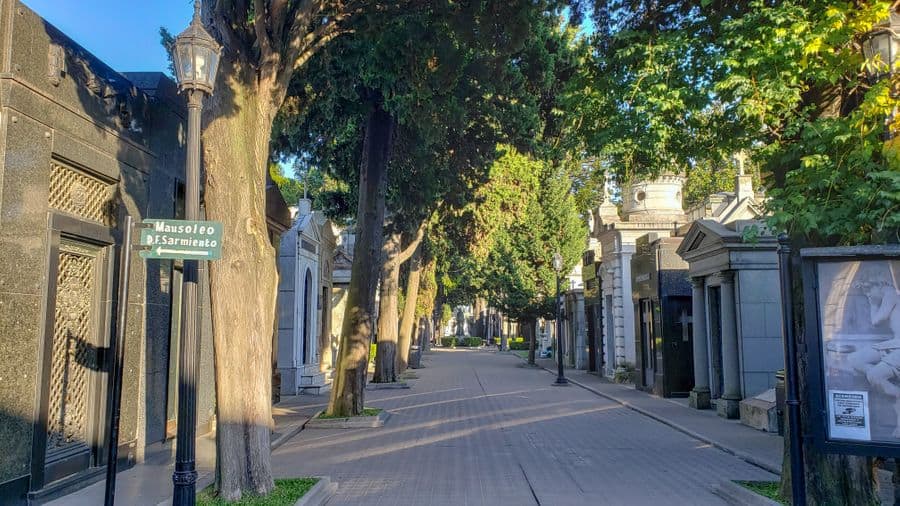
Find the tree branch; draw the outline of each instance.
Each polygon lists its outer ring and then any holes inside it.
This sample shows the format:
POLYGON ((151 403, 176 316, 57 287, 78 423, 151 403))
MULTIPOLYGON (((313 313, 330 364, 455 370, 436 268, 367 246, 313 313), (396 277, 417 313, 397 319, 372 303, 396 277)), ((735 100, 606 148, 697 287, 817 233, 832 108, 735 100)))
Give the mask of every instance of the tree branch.
POLYGON ((263 65, 273 56, 272 43, 267 29, 267 25, 266 21, 269 17, 266 11, 266 4, 265 0, 254 0, 254 18, 253 20, 255 33, 260 50, 260 64, 263 65))
POLYGON ((397 255, 396 260, 397 264, 401 265, 407 261, 415 252, 424 237, 424 234, 427 227, 427 224, 424 220, 417 229, 415 237, 406 248, 397 255))

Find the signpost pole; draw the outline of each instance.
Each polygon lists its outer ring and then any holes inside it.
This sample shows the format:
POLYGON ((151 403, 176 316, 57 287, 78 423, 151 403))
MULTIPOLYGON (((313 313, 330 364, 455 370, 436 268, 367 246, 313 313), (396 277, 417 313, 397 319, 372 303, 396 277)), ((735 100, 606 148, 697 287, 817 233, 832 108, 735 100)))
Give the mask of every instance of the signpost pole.
MULTIPOLYGON (((199 260, 184 260, 183 279, 181 330, 179 365, 176 465, 173 476, 174 488, 173 505, 178 506, 193 506, 195 502, 197 474, 195 468, 197 373, 199 366, 198 269, 199 260)), ((200 124, 203 92, 195 89, 188 91, 188 128, 185 197, 185 214, 187 220, 200 220, 199 194, 200 176, 200 124)))
POLYGON ((792 495, 792 504, 796 506, 806 506, 805 478, 802 438, 800 423, 800 402, 798 392, 798 353, 794 334, 793 301, 792 293, 793 287, 793 279, 791 271, 790 258, 791 250, 787 234, 780 234, 778 238, 779 245, 778 249, 782 307, 783 340, 785 360, 785 379, 786 385, 785 400, 788 417, 788 427, 790 450, 790 464, 792 495))
POLYGON ((125 221, 125 228, 123 242, 120 251, 115 346, 112 366, 108 369, 112 377, 111 422, 109 434, 107 441, 107 466, 104 506, 112 506, 114 502, 116 483, 121 404, 125 340, 127 332, 127 314, 132 242, 133 219, 129 214, 125 221))

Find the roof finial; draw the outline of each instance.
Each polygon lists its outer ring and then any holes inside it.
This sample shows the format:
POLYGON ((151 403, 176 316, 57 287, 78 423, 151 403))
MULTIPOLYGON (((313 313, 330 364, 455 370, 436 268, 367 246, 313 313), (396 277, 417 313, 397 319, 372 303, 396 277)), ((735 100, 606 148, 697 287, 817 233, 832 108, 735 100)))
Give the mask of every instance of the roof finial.
POLYGON ((195 0, 194 3, 194 21, 200 22, 201 5, 201 1, 199 0, 195 0))

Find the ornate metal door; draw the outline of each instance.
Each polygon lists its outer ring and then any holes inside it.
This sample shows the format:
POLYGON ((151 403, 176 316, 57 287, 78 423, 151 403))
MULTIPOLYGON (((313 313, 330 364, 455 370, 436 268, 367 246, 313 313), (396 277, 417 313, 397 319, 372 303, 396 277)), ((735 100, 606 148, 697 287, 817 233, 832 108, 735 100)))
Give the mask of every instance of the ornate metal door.
POLYGON ((96 464, 96 451, 100 447, 99 432, 104 419, 100 411, 101 375, 100 350, 104 345, 100 324, 100 291, 102 276, 103 253, 100 248, 86 244, 62 240, 59 246, 55 301, 52 317, 52 333, 47 344, 50 348, 46 409, 45 484, 96 464))

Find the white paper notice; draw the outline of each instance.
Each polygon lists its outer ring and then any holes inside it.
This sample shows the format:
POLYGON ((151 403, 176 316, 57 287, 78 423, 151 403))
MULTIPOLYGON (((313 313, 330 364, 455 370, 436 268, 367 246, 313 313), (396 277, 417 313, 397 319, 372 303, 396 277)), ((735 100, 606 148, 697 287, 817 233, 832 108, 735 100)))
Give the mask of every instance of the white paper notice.
POLYGON ((833 439, 840 439, 866 441, 871 441, 870 422, 868 399, 868 391, 854 391, 828 390, 829 436, 833 439))

